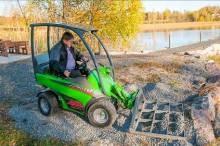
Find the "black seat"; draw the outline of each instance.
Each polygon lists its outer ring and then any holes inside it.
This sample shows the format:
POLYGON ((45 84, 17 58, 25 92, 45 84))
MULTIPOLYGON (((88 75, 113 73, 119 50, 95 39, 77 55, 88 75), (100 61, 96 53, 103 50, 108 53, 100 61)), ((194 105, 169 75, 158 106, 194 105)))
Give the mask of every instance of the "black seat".
POLYGON ((50 71, 49 66, 49 58, 48 53, 44 53, 36 56, 36 60, 37 72, 42 73, 49 72, 50 71))
POLYGON ((47 63, 45 63, 38 65, 38 72, 43 73, 49 73, 50 72, 49 63, 48 61, 47 63))

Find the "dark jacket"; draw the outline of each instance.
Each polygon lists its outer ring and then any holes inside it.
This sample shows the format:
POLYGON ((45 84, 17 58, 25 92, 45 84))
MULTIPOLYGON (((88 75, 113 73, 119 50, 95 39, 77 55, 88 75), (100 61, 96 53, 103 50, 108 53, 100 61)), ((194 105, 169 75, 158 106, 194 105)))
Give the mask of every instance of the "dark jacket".
MULTIPOLYGON (((66 69, 67 61, 67 52, 66 47, 61 41, 59 42, 53 46, 50 52, 49 62, 50 70, 55 73, 60 75, 64 75, 63 74, 66 69)), ((79 61, 84 56, 81 53, 74 48, 73 47, 70 49, 73 56, 75 60, 75 61, 79 61)))

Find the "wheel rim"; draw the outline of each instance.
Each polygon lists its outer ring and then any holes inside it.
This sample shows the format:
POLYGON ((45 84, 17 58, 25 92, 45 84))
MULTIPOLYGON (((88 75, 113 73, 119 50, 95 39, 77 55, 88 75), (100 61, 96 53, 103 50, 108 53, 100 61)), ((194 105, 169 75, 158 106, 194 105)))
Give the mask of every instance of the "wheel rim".
POLYGON ((93 113, 93 116, 95 121, 102 124, 107 122, 109 118, 108 113, 105 109, 101 108, 96 109, 93 113))
POLYGON ((48 101, 44 98, 43 97, 40 101, 40 106, 42 110, 44 113, 48 113, 50 108, 49 105, 48 101))

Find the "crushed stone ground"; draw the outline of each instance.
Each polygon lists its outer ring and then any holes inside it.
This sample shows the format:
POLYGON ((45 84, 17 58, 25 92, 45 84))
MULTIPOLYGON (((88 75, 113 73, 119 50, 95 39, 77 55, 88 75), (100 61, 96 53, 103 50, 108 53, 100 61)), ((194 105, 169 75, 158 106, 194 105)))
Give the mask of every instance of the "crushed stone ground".
MULTIPOLYGON (((53 137, 67 141, 82 140, 94 145, 101 143, 109 144, 111 143, 120 145, 121 144, 131 145, 146 144, 152 145, 157 144, 167 145, 171 143, 168 140, 137 136, 127 133, 131 118, 129 111, 122 111, 112 128, 104 129, 95 128, 88 124, 86 120, 79 116, 70 112, 62 111, 51 117, 46 117, 40 114, 37 108, 36 95, 41 89, 41 87, 37 86, 33 76, 32 64, 30 59, 6 65, 1 65, 0 72, 0 101, 9 101, 14 103, 14 104, 8 113, 15 121, 16 127, 25 131, 35 137, 53 137)), ((166 57, 132 57, 129 59, 125 59, 121 57, 114 58, 113 61, 115 63, 117 78, 123 83, 136 83, 141 86, 147 85, 149 97, 153 98, 153 97, 166 102, 183 102, 188 98, 196 93, 201 84, 205 82, 208 73, 205 71, 204 62, 196 58, 187 56, 166 55, 166 57), (151 65, 140 67, 137 64, 149 63, 147 62, 156 62, 164 64, 164 66, 151 65), (165 66, 170 64, 172 64, 170 68, 165 68, 165 66), (173 67, 177 68, 174 70, 168 70, 173 67), (175 64, 178 60, 182 64, 175 64), (149 76, 151 74, 155 74, 158 76, 149 76), (156 80, 152 80, 151 78, 156 78, 156 80)), ((170 144, 186 145, 178 141, 175 141, 170 144)), ((190 133, 194 129, 189 128, 190 133)))

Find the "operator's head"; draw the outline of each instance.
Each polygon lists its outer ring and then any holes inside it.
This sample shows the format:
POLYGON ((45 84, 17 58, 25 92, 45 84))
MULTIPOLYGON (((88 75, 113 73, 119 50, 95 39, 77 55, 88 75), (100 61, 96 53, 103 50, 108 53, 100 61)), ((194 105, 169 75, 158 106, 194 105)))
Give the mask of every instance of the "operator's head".
POLYGON ((62 36, 61 40, 67 47, 71 47, 73 43, 74 39, 73 35, 71 34, 73 33, 68 32, 64 32, 63 36, 62 36))

